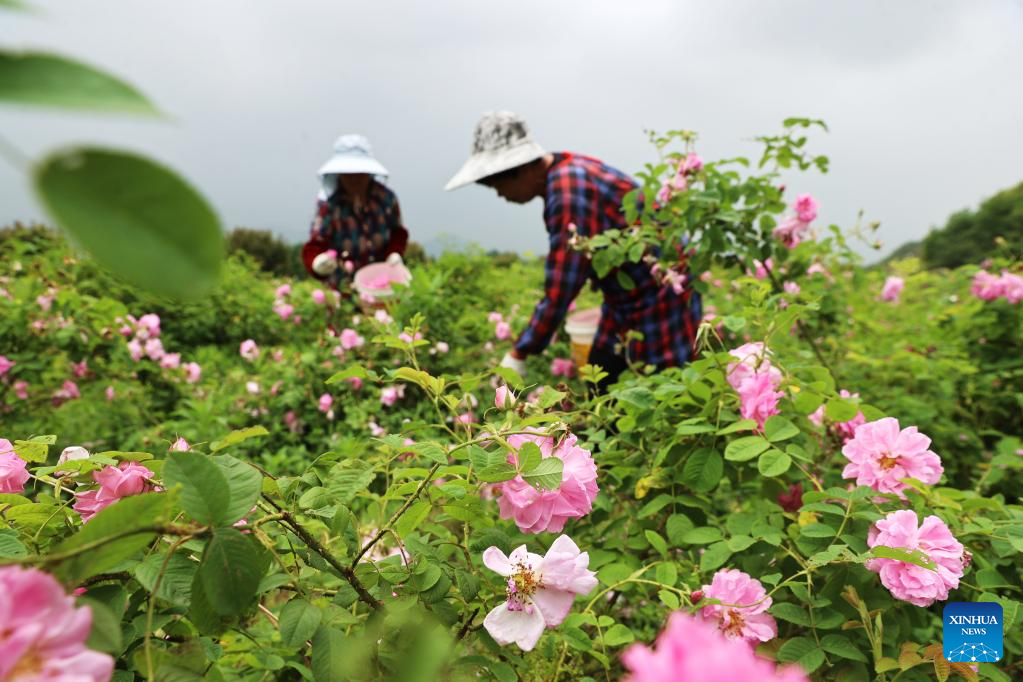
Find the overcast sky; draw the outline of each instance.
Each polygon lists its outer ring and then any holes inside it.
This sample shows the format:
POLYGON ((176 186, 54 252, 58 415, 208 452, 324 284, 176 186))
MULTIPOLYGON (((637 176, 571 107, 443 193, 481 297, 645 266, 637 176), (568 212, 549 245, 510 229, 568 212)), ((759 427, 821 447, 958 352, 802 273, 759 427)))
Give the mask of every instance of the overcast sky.
MULTIPOLYGON (((55 50, 105 68, 133 82, 170 116, 161 122, 0 107, 0 132, 34 158, 59 145, 87 141, 141 150, 180 170, 210 198, 226 225, 271 229, 295 242, 306 236, 318 186, 315 174, 339 133, 360 132, 370 137, 379 159, 388 167, 413 239, 431 244, 444 233, 491 248, 545 251, 540 202, 513 207, 480 186, 444 193, 442 187, 468 154, 473 123, 487 109, 510 109, 523 115, 544 147, 592 154, 631 174, 656 157, 643 131, 685 127, 700 132, 698 151, 708 159, 757 152, 752 136, 777 130, 790 114, 824 118, 832 131, 815 139, 812 148, 832 157, 832 172, 789 179, 792 192, 810 191, 821 201, 820 222, 851 226, 859 209, 880 222, 887 251, 943 222, 948 215, 1023 179, 1023 0, 742 0, 634 0, 521 0, 503 3, 464 0, 343 2, 323 0, 176 0, 170 3, 129 0, 27 0, 41 10, 31 14, 3 13, 0 46, 55 50)), ((0 222, 42 218, 22 173, 0 163, 0 222)))

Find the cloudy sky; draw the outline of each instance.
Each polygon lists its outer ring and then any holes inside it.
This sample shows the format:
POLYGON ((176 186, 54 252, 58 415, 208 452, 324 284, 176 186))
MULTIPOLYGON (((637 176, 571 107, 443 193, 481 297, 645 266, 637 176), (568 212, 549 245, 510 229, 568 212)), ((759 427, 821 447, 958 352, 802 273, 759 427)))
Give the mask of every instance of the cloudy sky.
MULTIPOLYGON (((160 122, 0 107, 1 133, 33 158, 56 146, 87 141, 144 151, 180 170, 209 196, 226 225, 271 229, 291 240, 304 239, 315 201, 317 170, 340 132, 362 132, 372 140, 378 158, 389 168, 414 240, 435 244, 441 234, 478 242, 486 248, 545 251, 540 203, 512 207, 479 186, 445 194, 441 188, 467 155, 473 125, 483 110, 503 108, 525 115, 542 145, 595 155, 630 173, 656 157, 643 131, 686 127, 700 132, 699 151, 705 158, 757 153, 752 136, 777 130, 786 115, 825 118, 832 132, 816 139, 813 147, 832 159, 832 173, 789 178, 790 189, 811 192, 821 200, 821 221, 849 227, 860 209, 881 223, 887 251, 941 223, 950 214, 1023 179, 1023 0, 720 0, 635 0, 518 0, 512 4, 466 0, 344 2, 323 0, 182 0, 161 3, 122 0, 27 0, 40 11, 24 15, 4 13, 0 46, 55 50, 107 69, 137 85, 169 116, 160 122)), ((21 172, 0 163, 0 222, 43 217, 21 172)))

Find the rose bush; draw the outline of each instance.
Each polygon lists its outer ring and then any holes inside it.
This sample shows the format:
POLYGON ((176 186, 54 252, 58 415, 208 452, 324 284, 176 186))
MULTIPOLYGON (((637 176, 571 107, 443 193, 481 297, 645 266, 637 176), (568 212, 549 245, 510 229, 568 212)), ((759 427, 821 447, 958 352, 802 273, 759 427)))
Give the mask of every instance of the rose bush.
POLYGON ((571 364, 565 334, 542 356, 529 359, 525 380, 497 366, 539 294, 543 270, 535 260, 496 265, 482 253, 452 254, 414 269, 414 279, 385 310, 362 310, 307 281, 272 280, 239 255, 227 262, 219 289, 202 303, 178 304, 129 288, 44 230, 8 229, 0 242, 0 448, 0 574, 51 605, 33 610, 0 594, 0 612, 18 616, 14 635, 0 627, 5 666, 20 673, 67 661, 99 680, 113 657, 115 679, 525 679, 849 679, 1013 679, 1021 674, 1018 615, 1023 547, 1021 404, 1023 377, 1020 305, 1011 254, 992 254, 992 264, 936 274, 904 260, 887 273, 861 267, 845 240, 856 233, 818 225, 818 203, 805 193, 787 200, 778 173, 828 165, 805 152, 803 132, 815 122, 793 119, 782 135, 765 138, 761 170, 698 158, 689 132, 654 139, 664 157, 641 175, 643 186, 626 204, 636 228, 577 241, 603 275, 627 261, 646 260, 673 286, 686 280, 703 293, 707 311, 696 361, 655 374, 638 365, 605 395, 591 390, 601 373, 571 364), (974 669, 942 659, 940 609, 943 601, 999 601, 1005 614, 1005 659, 974 669))

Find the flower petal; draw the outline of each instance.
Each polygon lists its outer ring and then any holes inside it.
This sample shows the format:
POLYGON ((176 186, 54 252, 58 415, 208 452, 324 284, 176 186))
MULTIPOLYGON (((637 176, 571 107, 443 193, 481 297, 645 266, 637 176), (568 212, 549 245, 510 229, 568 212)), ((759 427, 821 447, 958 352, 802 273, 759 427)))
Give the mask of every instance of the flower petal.
POLYGON ((545 620, 539 608, 534 608, 529 610, 513 611, 508 609, 507 602, 503 602, 489 613, 484 620, 484 627, 494 640, 503 645, 514 642, 524 651, 529 651, 533 649, 545 629, 545 620))
POLYGON ((482 559, 485 566, 502 576, 506 577, 512 575, 515 570, 509 558, 496 546, 488 547, 483 553, 482 559))
POLYGON ((540 588, 531 598, 542 615, 547 627, 555 627, 561 624, 570 611, 575 598, 574 593, 561 590, 540 588))

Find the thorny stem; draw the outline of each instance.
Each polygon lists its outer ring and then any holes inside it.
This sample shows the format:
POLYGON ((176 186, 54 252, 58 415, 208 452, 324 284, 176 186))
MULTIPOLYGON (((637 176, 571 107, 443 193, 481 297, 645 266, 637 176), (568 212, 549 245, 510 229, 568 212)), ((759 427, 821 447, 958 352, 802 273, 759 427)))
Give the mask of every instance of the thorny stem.
POLYGON ((352 570, 362 558, 388 531, 393 525, 411 506, 429 484, 441 465, 440 463, 435 463, 428 472, 426 476, 413 494, 407 498, 405 502, 390 519, 360 551, 351 564, 352 570))
POLYGON ((361 600, 375 610, 383 609, 382 603, 371 595, 355 574, 353 569, 339 562, 327 548, 321 543, 303 526, 299 522, 291 512, 280 507, 272 500, 268 498, 264 498, 279 511, 283 520, 306 544, 312 550, 318 554, 348 582, 356 592, 361 600))
POLYGON ((146 630, 144 640, 144 650, 148 679, 154 679, 154 672, 151 643, 153 619, 155 608, 156 596, 170 560, 179 546, 192 538, 189 534, 177 539, 170 547, 162 563, 150 594, 146 617, 146 630))

